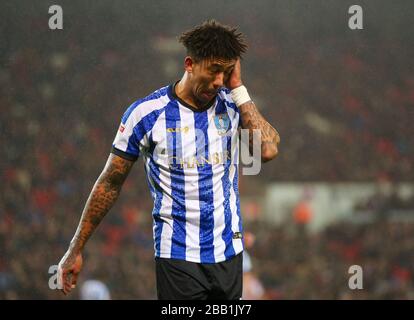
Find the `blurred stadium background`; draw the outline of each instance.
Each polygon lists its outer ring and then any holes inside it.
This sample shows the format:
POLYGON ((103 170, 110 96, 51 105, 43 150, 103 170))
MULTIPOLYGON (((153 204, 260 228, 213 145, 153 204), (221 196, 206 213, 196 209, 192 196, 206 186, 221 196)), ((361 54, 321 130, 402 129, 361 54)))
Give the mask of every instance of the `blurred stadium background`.
MULTIPOLYGON (((0 299, 62 299, 61 294, 48 288, 48 267, 58 263, 74 233, 87 197, 106 160, 123 111, 133 101, 181 77, 184 52, 175 39, 180 33, 208 18, 214 18, 226 24, 237 25, 246 36, 250 47, 243 63, 243 79, 266 118, 281 132, 280 157, 264 166, 259 176, 242 176, 240 183, 247 249, 252 269, 246 273, 245 298, 264 299, 414 299, 414 169, 414 116, 413 29, 414 1, 178 1, 2 1, 0 5, 0 179, 0 299), (364 30, 351 31, 348 27, 348 7, 358 3, 364 10, 364 30), (48 30, 48 9, 54 3, 63 7, 64 30, 48 30), (359 264, 364 270, 363 290, 349 290, 348 267, 359 264)), ((120 198, 87 245, 84 268, 79 281, 99 280, 106 285, 112 299, 156 299, 151 214, 152 204, 145 180, 143 166, 139 161, 125 184, 120 198)), ((68 299, 81 299, 79 288, 68 299)))

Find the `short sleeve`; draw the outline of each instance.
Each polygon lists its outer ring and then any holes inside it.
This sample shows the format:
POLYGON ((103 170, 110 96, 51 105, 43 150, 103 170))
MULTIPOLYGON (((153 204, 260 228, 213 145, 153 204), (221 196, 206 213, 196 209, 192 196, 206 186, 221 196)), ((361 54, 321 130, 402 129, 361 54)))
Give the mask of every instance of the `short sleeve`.
POLYGON ((123 116, 112 146, 111 152, 128 160, 136 161, 144 148, 147 147, 148 142, 147 133, 150 131, 151 127, 148 123, 148 118, 142 113, 138 102, 135 102, 127 109, 123 116))

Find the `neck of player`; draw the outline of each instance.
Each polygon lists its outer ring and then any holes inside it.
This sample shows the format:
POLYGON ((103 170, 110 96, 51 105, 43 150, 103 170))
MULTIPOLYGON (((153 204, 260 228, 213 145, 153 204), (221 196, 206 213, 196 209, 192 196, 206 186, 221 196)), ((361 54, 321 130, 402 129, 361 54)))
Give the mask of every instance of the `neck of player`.
POLYGON ((197 109, 203 109, 208 103, 203 104, 203 105, 199 102, 197 100, 194 96, 191 87, 187 72, 186 71, 180 81, 176 84, 175 89, 175 93, 180 99, 184 101, 191 106, 197 109))

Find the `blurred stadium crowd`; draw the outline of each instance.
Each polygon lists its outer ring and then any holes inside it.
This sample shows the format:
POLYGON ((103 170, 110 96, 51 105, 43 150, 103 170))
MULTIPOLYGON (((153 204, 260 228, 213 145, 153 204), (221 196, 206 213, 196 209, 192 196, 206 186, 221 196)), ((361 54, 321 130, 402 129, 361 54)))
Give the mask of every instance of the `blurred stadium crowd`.
MULTIPOLYGON (((65 31, 51 32, 47 27, 45 13, 12 17, 2 12, 0 62, 0 143, 3 148, 0 163, 1 190, 0 197, 0 299, 60 299, 60 294, 48 288, 48 267, 58 263, 74 232, 87 197, 106 160, 122 114, 131 102, 181 77, 182 51, 164 52, 155 44, 175 36, 190 25, 177 22, 151 23, 151 14, 159 17, 156 9, 140 17, 141 28, 130 14, 121 20, 114 10, 106 10, 102 5, 92 18, 86 13, 65 17, 65 31)), ((247 36, 250 48, 244 62, 243 73, 246 85, 270 122, 275 124, 282 137, 280 157, 265 166, 260 176, 254 178, 263 183, 283 181, 388 181, 395 183, 414 180, 414 145, 413 140, 414 74, 409 66, 414 55, 414 47, 403 38, 372 32, 360 37, 347 34, 345 38, 336 37, 337 31, 322 26, 311 34, 292 31, 287 21, 275 23, 269 18, 261 26, 259 17, 252 14, 242 28, 247 36)), ((255 241, 249 249, 254 272, 264 289, 256 299, 318 299, 393 298, 414 299, 414 222, 391 222, 384 214, 368 224, 339 222, 316 234, 297 232, 285 226, 272 226, 258 220, 246 225, 245 229, 255 234, 255 241), (348 288, 348 267, 353 264, 364 265, 364 290, 352 293, 348 288)), ((79 280, 100 279, 106 283, 113 299, 155 299, 155 289, 151 215, 152 205, 141 164, 139 160, 124 186, 121 197, 87 245, 84 269, 79 280)), ((218 19, 231 24, 238 24, 231 15, 218 19)), ((240 184, 247 183, 250 177, 243 177, 240 184)), ((201 16, 194 16, 194 23, 201 21, 201 16)), ((406 209, 413 210, 414 205, 410 202, 406 209)), ((79 298, 77 291, 70 298, 79 298)))

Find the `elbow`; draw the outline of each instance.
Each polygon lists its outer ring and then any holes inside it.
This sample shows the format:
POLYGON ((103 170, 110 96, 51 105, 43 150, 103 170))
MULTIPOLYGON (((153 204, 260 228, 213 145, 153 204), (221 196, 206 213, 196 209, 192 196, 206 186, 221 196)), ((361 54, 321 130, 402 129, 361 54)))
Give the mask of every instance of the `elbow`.
POLYGON ((275 139, 271 142, 273 143, 268 143, 262 144, 262 152, 261 157, 262 155, 262 162, 265 163, 274 159, 278 154, 278 148, 280 141, 280 137, 278 133, 276 131, 276 134, 275 139))
POLYGON ((270 161, 274 159, 278 155, 278 151, 277 148, 274 148, 274 150, 264 150, 261 155, 262 162, 265 163, 270 161))

